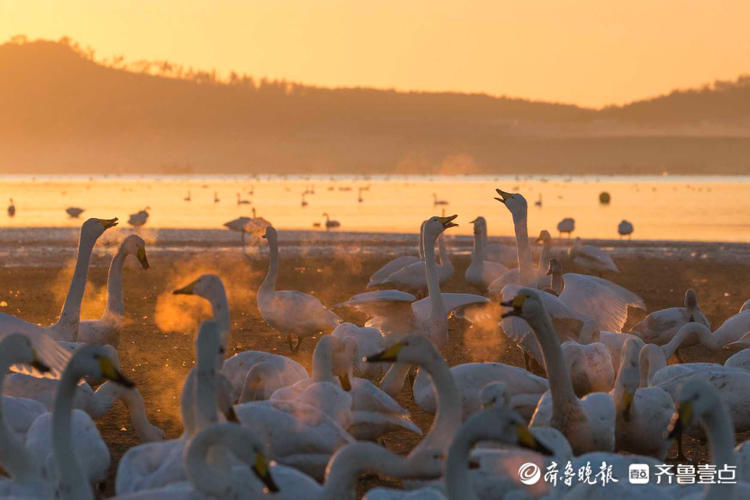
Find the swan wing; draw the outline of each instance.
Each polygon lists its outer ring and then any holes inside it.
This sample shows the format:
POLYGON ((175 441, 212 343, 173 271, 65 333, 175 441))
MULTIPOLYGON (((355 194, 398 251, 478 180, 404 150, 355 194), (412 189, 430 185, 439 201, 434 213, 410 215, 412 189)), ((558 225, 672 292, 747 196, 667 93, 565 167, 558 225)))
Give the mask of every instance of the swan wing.
POLYGON ((412 332, 415 327, 415 317, 411 305, 416 299, 412 294, 396 290, 380 290, 361 293, 333 307, 351 307, 367 315, 369 319, 365 326, 375 328, 384 333, 401 334, 412 332))
MULTIPOLYGON (((473 305, 485 304, 489 302, 487 298, 479 295, 464 293, 441 293, 442 298, 446 313, 453 311, 459 311, 466 307, 473 305)), ((429 296, 410 304, 415 317, 419 321, 427 320, 431 314, 431 299, 429 296)))
POLYGON ((337 315, 326 308, 317 297, 294 290, 282 290, 274 293, 270 306, 266 309, 271 317, 270 323, 286 324, 291 323, 296 323, 296 327, 305 329, 332 330, 341 320, 337 315))
POLYGON ((371 276, 367 286, 368 288, 382 284, 385 279, 393 273, 406 266, 421 260, 417 257, 413 256, 400 256, 390 261, 380 268, 371 276))
POLYGON ((0 313, 0 341, 8 334, 19 333, 27 336, 40 359, 44 363, 50 368, 50 372, 43 374, 26 365, 14 365, 12 370, 18 372, 32 374, 36 376, 58 377, 64 369, 71 356, 70 352, 59 344, 44 328, 9 315, 0 313))
POLYGON ((646 310, 644 300, 634 293, 610 281, 593 276, 573 273, 564 274, 564 288, 558 297, 575 312, 592 318, 596 320, 601 330, 616 331, 621 331, 627 320, 629 306, 646 310))

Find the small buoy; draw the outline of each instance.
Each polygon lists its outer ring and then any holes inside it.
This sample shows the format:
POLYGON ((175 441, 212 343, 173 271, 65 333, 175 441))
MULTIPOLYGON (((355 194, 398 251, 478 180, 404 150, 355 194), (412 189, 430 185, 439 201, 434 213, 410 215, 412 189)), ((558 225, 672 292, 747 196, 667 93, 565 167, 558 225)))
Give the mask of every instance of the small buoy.
POLYGON ((605 191, 601 192, 599 196, 599 200, 600 204, 606 205, 610 203, 611 199, 611 197, 609 193, 605 191))

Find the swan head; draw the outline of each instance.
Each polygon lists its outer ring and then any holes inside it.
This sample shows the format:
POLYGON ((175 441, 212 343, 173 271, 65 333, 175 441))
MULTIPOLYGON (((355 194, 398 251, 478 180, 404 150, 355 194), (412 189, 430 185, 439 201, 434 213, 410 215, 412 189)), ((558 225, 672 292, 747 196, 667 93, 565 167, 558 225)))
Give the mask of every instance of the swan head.
POLYGON ((426 337, 422 335, 408 335, 394 343, 384 350, 378 353, 364 358, 365 362, 396 362, 396 361, 419 364, 427 357, 441 357, 440 353, 431 341, 426 337))
MULTIPOLYGON (((507 407, 493 406, 471 416, 463 425, 458 432, 464 435, 464 439, 468 438, 470 442, 475 443, 479 441, 491 440, 528 449, 547 455, 554 455, 554 451, 541 442, 532 434, 523 418, 515 411, 507 407)), ((460 446, 454 438, 454 443, 451 447, 450 455, 454 446, 460 446)))
POLYGON ((425 449, 421 450, 417 449, 413 454, 408 457, 406 466, 409 470, 409 476, 418 477, 422 479, 436 479, 442 476, 445 458, 445 454, 439 449, 425 449))
POLYGON ((562 275, 563 270, 562 265, 558 259, 552 258, 549 263, 549 267, 546 275, 553 276, 558 276, 562 275))
POLYGON ((453 215, 444 217, 434 216, 428 219, 424 222, 423 229, 424 238, 428 243, 431 242, 434 244, 438 236, 448 228, 458 226, 453 221, 458 215, 453 215))
POLYGON ((714 386, 705 380, 694 378, 685 382, 680 390, 675 402, 676 410, 669 425, 667 438, 671 439, 679 436, 683 430, 688 428, 693 422, 717 408, 723 405, 714 386))
POLYGON ((121 246, 125 253, 131 255, 135 255, 144 270, 150 267, 147 257, 145 247, 145 241, 139 236, 134 234, 127 237, 123 242, 121 246))
POLYGON ((509 193, 496 188, 496 191, 500 197, 495 197, 496 200, 504 204, 514 217, 518 217, 526 214, 528 208, 526 199, 520 193, 509 193))
POLYGON ((551 238, 550 233, 546 230, 541 230, 541 231, 536 241, 538 243, 543 243, 550 242, 551 238))
POLYGON ((690 311, 691 315, 689 319, 690 323, 691 322, 695 321, 693 314, 693 312, 698 306, 698 301, 696 292, 692 289, 688 289, 685 293, 684 300, 684 306, 690 311))
POLYGON ((474 234, 479 235, 483 234, 486 230, 486 221, 483 216, 479 216, 470 222, 474 225, 474 234))
POLYGON ((621 395, 621 400, 622 406, 618 409, 628 418, 635 394, 640 384, 640 347, 637 341, 631 338, 626 341, 620 367, 617 376, 617 381, 618 389, 622 391, 621 395))
POLYGON ((263 233, 262 238, 266 239, 270 242, 276 242, 277 240, 277 231, 271 225, 267 225, 269 226, 266 226, 264 234, 263 233))
POLYGON ((224 292, 223 282, 219 276, 214 274, 204 274, 184 287, 174 290, 172 293, 176 295, 182 294, 189 295, 196 295, 206 299, 210 300, 224 292))
POLYGON ((0 352, 2 352, 16 363, 22 363, 30 366, 41 373, 49 372, 50 368, 43 362, 32 345, 28 336, 20 333, 16 333, 5 336, 0 344, 0 352))
POLYGON ((511 402, 510 395, 504 382, 498 382, 489 383, 483 387, 480 393, 480 402, 483 409, 485 409, 497 406, 510 407, 511 402))
POLYGON ((136 387, 134 383, 123 375, 117 368, 117 362, 110 357, 107 350, 104 346, 92 345, 85 345, 76 351, 66 367, 66 371, 73 370, 82 377, 87 376, 98 379, 106 379, 121 385, 126 388, 131 388, 136 387))
POLYGON ((500 316, 504 318, 512 316, 517 316, 526 319, 532 318, 545 313, 543 302, 538 291, 528 288, 521 288, 513 299, 501 303, 501 306, 513 308, 500 316))
POLYGON ((90 238, 97 238, 103 234, 108 229, 117 225, 118 221, 118 218, 108 219, 90 218, 84 222, 81 228, 81 235, 90 238))

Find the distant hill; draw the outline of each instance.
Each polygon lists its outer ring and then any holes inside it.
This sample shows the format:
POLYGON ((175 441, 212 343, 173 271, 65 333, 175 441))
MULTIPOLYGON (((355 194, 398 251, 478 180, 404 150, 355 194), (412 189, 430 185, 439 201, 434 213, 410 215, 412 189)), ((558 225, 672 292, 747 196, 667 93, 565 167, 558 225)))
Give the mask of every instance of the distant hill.
POLYGON ((304 173, 617 173, 750 173, 750 76, 731 82, 718 82, 701 90, 677 91, 662 97, 596 110, 567 105, 476 94, 403 92, 362 88, 327 89, 283 82, 270 82, 236 74, 221 82, 211 73, 176 67, 167 62, 124 64, 122 60, 96 61, 91 53, 66 40, 58 42, 16 40, 0 45, 0 168, 1 172, 74 173, 304 173))

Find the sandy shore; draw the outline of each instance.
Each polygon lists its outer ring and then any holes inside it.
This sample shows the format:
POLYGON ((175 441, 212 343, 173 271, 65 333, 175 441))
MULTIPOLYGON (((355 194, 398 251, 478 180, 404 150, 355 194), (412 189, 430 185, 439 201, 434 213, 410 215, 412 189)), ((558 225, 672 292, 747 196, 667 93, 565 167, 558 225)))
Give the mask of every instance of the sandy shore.
MULTIPOLYGON (((188 257, 157 253, 151 256, 151 270, 144 271, 129 261, 124 277, 127 324, 121 339, 120 352, 123 371, 135 380, 146 401, 148 415, 152 422, 166 430, 169 439, 181 434, 178 403, 182 381, 194 362, 193 336, 199 321, 209 317, 208 303, 196 297, 172 296, 170 290, 188 283, 202 273, 215 272, 225 280, 231 306, 232 326, 229 355, 252 348, 289 355, 286 340, 262 321, 256 307, 255 292, 264 275, 267 263, 262 256, 250 260, 241 256, 240 251, 215 253, 208 249, 188 257)), ((631 257, 616 259, 622 273, 606 277, 642 295, 650 310, 681 304, 684 290, 689 287, 697 289, 701 306, 714 328, 735 312, 750 294, 745 277, 750 275, 750 265, 722 263, 710 260, 681 260, 631 257)), ((362 257, 343 252, 333 258, 307 257, 284 258, 283 248, 278 288, 296 289, 316 295, 326 304, 333 304, 363 290, 368 276, 387 260, 383 257, 362 257)), ((72 271, 67 262, 58 266, 32 267, 24 266, 0 268, 2 311, 42 324, 48 324, 56 320, 72 271)), ((523 366, 520 352, 506 341, 499 331, 482 331, 454 318, 451 322, 451 342, 444 352, 450 365, 468 361, 500 361, 523 366)), ((125 451, 138 443, 123 405, 118 403, 111 413, 97 422, 112 454, 112 466, 105 492, 113 495, 116 464, 125 451)), ((91 268, 82 318, 96 318, 104 308, 105 263, 101 259, 91 268)), ((456 271, 452 280, 443 287, 443 291, 468 291, 462 278, 469 260, 466 255, 454 258, 456 271)), ((433 417, 421 411, 404 391, 399 399, 424 431, 428 429, 433 417)), ((386 438, 389 448, 400 453, 407 452, 417 441, 414 436, 393 434, 386 438)), ((730 354, 709 357, 696 347, 686 350, 688 360, 722 361, 730 354)), ((306 341, 294 358, 309 368, 314 342, 306 341)), ((689 456, 706 459, 706 449, 695 441, 689 447, 689 456)), ((344 314, 345 319, 361 323, 363 318, 344 314)))

